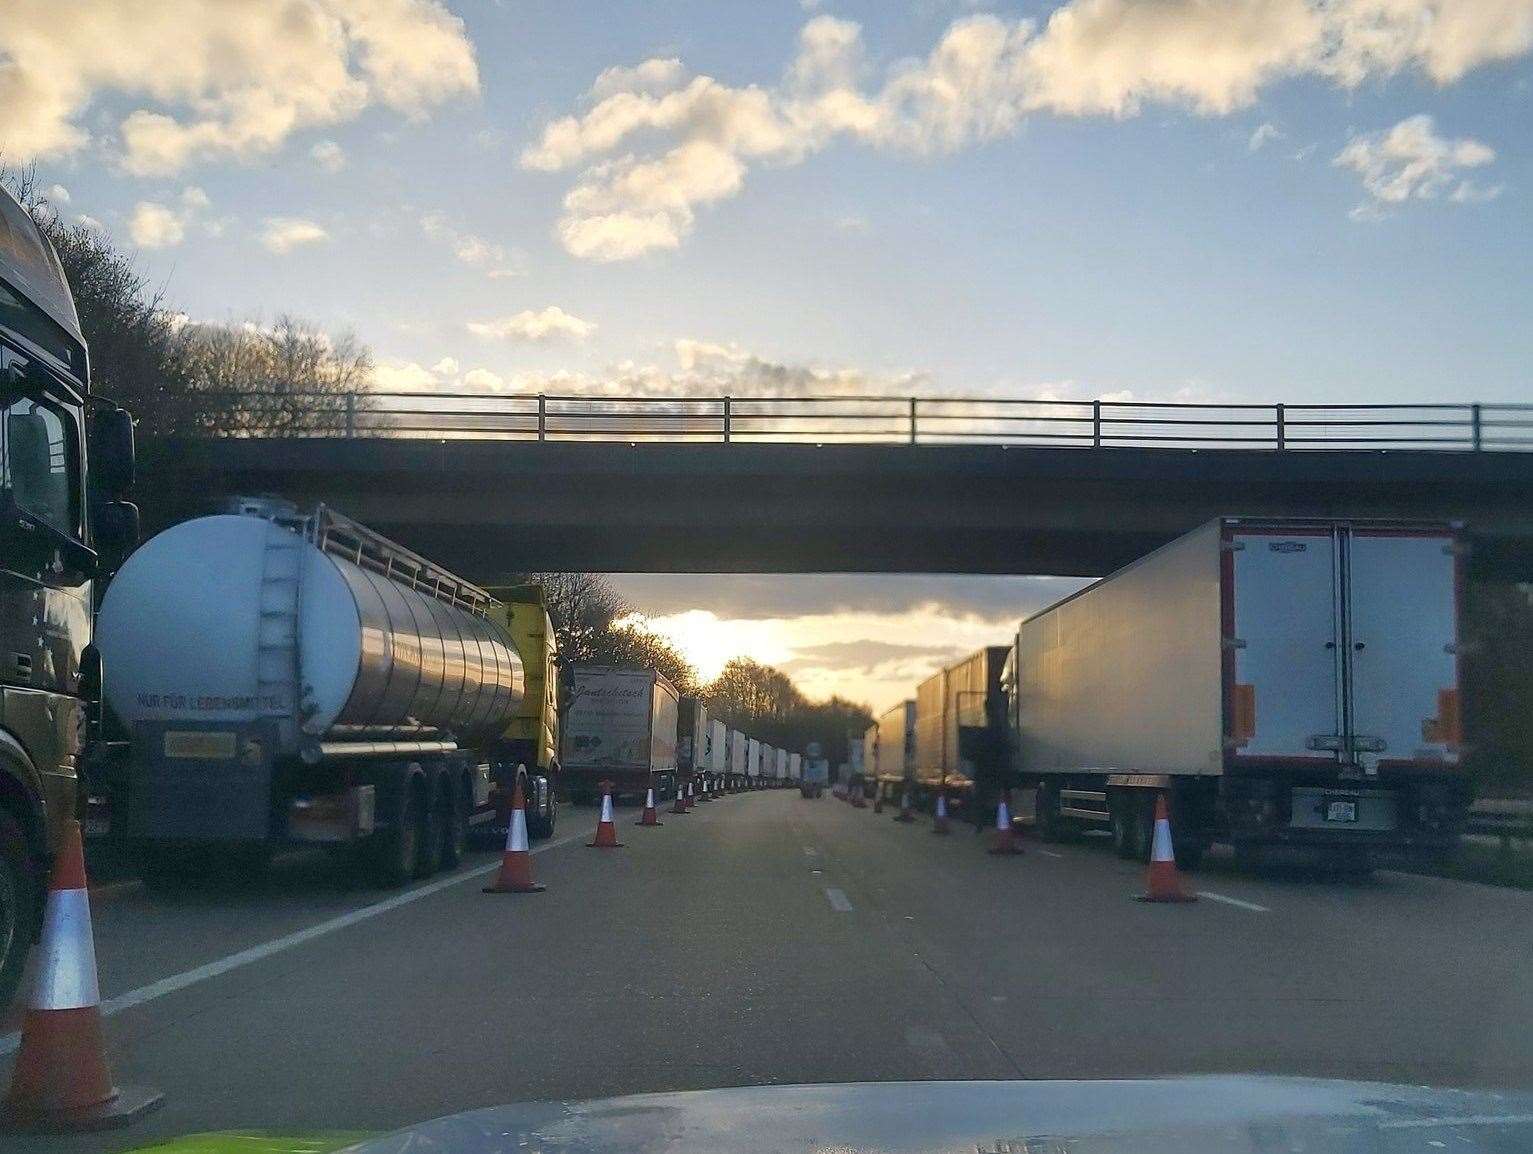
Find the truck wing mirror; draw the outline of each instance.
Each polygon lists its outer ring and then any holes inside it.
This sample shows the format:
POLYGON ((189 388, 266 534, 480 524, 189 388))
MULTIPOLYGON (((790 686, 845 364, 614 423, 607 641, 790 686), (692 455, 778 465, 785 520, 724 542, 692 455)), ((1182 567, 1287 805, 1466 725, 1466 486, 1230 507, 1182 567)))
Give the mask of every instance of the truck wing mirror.
POLYGON ((92 412, 90 422, 90 469, 97 481, 98 491, 103 496, 117 498, 131 490, 135 477, 135 437, 132 417, 128 411, 119 407, 99 407, 92 412))
POLYGON ((137 505, 126 501, 110 501, 98 507, 94 522, 94 539, 103 569, 109 572, 116 570, 138 542, 140 534, 140 514, 137 505))

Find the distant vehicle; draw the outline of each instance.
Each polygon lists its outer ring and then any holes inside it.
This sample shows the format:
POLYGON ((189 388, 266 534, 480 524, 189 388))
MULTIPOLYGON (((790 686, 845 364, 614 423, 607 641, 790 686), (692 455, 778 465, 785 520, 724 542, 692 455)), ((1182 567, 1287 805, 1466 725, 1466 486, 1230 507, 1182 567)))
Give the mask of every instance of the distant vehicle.
POLYGON ((521 590, 509 605, 324 505, 306 513, 278 500, 239 498, 228 513, 184 521, 143 544, 124 564, 106 593, 98 620, 107 702, 128 740, 103 747, 90 764, 113 835, 137 846, 147 883, 172 884, 197 873, 207 850, 258 865, 278 844, 356 844, 378 880, 395 885, 459 863, 471 823, 493 821, 520 779, 530 810, 530 831, 552 833, 556 812, 552 741, 557 733, 553 640, 538 590, 521 590))
POLYGON ((829 783, 830 773, 829 761, 822 755, 821 747, 818 742, 810 742, 803 758, 800 786, 801 797, 819 799, 829 783))
POLYGON ((0 1006, 12 995, 40 922, 45 880, 68 824, 77 814, 77 767, 82 738, 95 738, 102 667, 92 641, 94 579, 118 560, 137 539, 138 510, 122 498, 134 481, 133 425, 129 413, 89 394, 87 353, 72 295, 55 252, 28 212, 5 192, 0 192, 0 503, 0 644, 5 653, 0 691, 0 1006))
POLYGON ((713 718, 709 724, 709 751, 708 770, 711 787, 722 789, 726 787, 729 770, 729 732, 723 721, 713 718))
MULTIPOLYGON (((911 776, 919 793, 928 799, 941 790, 950 794, 949 801, 972 801, 977 786, 988 802, 997 794, 1011 753, 1006 738, 1006 713, 1002 675, 1010 649, 1005 645, 986 647, 927 678, 917 688, 914 750, 911 776)), ((982 807, 970 804, 971 813, 982 807)))
POLYGON ((760 745, 760 783, 763 788, 776 788, 776 750, 770 745, 764 742, 760 745))
POLYGON ((748 740, 741 731, 731 728, 728 732, 728 769, 732 789, 740 790, 747 787, 748 779, 748 740))
POLYGON ((780 787, 785 785, 789 779, 789 753, 784 749, 778 748, 774 749, 775 760, 774 776, 780 787))
POLYGON ((708 769, 709 720, 706 705, 700 698, 684 697, 678 700, 677 725, 677 771, 683 784, 692 783, 700 790, 708 769))
POLYGON ((796 782, 802 779, 802 755, 797 752, 789 753, 788 770, 788 777, 791 782, 796 782))
POLYGON ((752 738, 746 738, 746 773, 749 780, 749 788, 759 788, 761 784, 762 749, 759 740, 752 738))
POLYGON ((899 800, 901 793, 914 785, 914 759, 917 703, 913 700, 906 700, 886 711, 877 721, 876 763, 873 768, 875 790, 886 799, 899 800))
POLYGON ((568 689, 564 722, 564 770, 571 797, 578 801, 597 801, 603 781, 610 781, 615 794, 641 797, 652 787, 659 797, 673 795, 678 777, 678 694, 671 682, 657 671, 594 665, 571 665, 567 672, 568 689))
POLYGON ((1006 676, 1021 776, 1037 784, 1037 824, 1045 838, 1088 826, 1107 826, 1121 855, 1142 859, 1150 847, 1154 796, 1168 794, 1178 861, 1195 865, 1211 840, 1229 841, 1243 858, 1275 846, 1309 847, 1348 869, 1367 870, 1375 850, 1429 857, 1454 846, 1471 794, 1460 760, 1457 594, 1462 560, 1454 528, 1439 524, 1221 518, 1021 623, 1006 676))

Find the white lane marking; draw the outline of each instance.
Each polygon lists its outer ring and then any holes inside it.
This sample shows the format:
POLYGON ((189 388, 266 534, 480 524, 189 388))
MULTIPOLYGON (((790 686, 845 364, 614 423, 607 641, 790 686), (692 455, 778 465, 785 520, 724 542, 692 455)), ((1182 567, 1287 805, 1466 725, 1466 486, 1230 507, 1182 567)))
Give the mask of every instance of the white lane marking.
MULTIPOLYGON (((483 876, 499 869, 499 859, 487 864, 432 882, 273 940, 246 949, 135 989, 101 1002, 100 1013, 108 1017, 278 954, 315 939, 370 919, 446 889, 483 876)), ((0 1036, 0 1056, 12 1053, 19 1047, 20 1031, 0 1036)), ((537 854, 583 838, 582 833, 542 844, 530 852, 537 854)))
POLYGON ((1064 855, 1055 851, 1046 849, 1039 847, 1038 852, 1050 858, 1061 859, 1064 855))
POLYGON ((831 887, 827 887, 824 892, 833 910, 840 912, 851 912, 853 908, 852 904, 842 889, 831 887))
POLYGON ((1271 912, 1269 907, 1252 902, 1209 891, 1196 891, 1198 896, 1210 900, 1254 912, 1271 912))

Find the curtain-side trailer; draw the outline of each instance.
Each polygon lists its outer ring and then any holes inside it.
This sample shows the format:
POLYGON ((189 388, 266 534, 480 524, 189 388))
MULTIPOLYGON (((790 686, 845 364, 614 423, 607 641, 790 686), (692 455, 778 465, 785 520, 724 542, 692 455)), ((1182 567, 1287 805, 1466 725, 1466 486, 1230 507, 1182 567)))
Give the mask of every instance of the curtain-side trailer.
POLYGON ((1151 839, 1154 794, 1167 793, 1179 860, 1194 865, 1211 840, 1229 841, 1243 857, 1273 846, 1312 847, 1347 868, 1367 868, 1375 851, 1424 856, 1451 849, 1471 796, 1460 761, 1458 636, 1461 554, 1455 529, 1447 524, 1223 518, 1208 524, 1021 623, 1007 675, 1020 775, 1038 785, 1037 822, 1044 837, 1089 824, 1107 825, 1122 856, 1144 857, 1151 839))
POLYGON ((914 757, 910 773, 919 791, 930 794, 940 789, 963 797, 982 784, 988 797, 998 789, 1004 771, 1008 749, 1005 739, 1005 703, 1001 688, 1002 671, 1010 651, 1007 646, 992 646, 980 650, 924 680, 917 689, 914 757))
POLYGON ((912 784, 915 734, 917 723, 917 701, 907 700, 895 706, 879 717, 877 724, 877 755, 874 770, 875 789, 885 797, 898 800, 901 792, 912 784))

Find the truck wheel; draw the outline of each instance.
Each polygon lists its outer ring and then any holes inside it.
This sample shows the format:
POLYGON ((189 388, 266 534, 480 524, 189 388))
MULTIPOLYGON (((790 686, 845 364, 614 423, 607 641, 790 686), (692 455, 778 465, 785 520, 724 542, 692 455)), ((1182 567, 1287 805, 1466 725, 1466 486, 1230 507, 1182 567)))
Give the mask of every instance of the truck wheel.
POLYGON ((471 805, 471 798, 461 784, 454 786, 452 777, 444 776, 445 807, 443 817, 443 832, 441 862, 444 869, 453 870, 461 864, 467 851, 469 809, 471 805))
POLYGON ((420 879, 429 878, 443 866, 443 844, 445 835, 446 817, 451 795, 450 786, 445 775, 440 775, 425 797, 430 801, 420 809, 419 849, 414 877, 420 879))
POLYGON ((396 821, 393 826, 373 835, 369 846, 372 872, 380 884, 390 887, 402 886, 417 874, 420 846, 419 793, 412 782, 406 782, 396 821))
POLYGON ((0 810, 0 1008, 9 1004, 21 980, 24 962, 30 947, 37 910, 39 882, 32 867, 31 858, 22 828, 10 814, 0 810))

